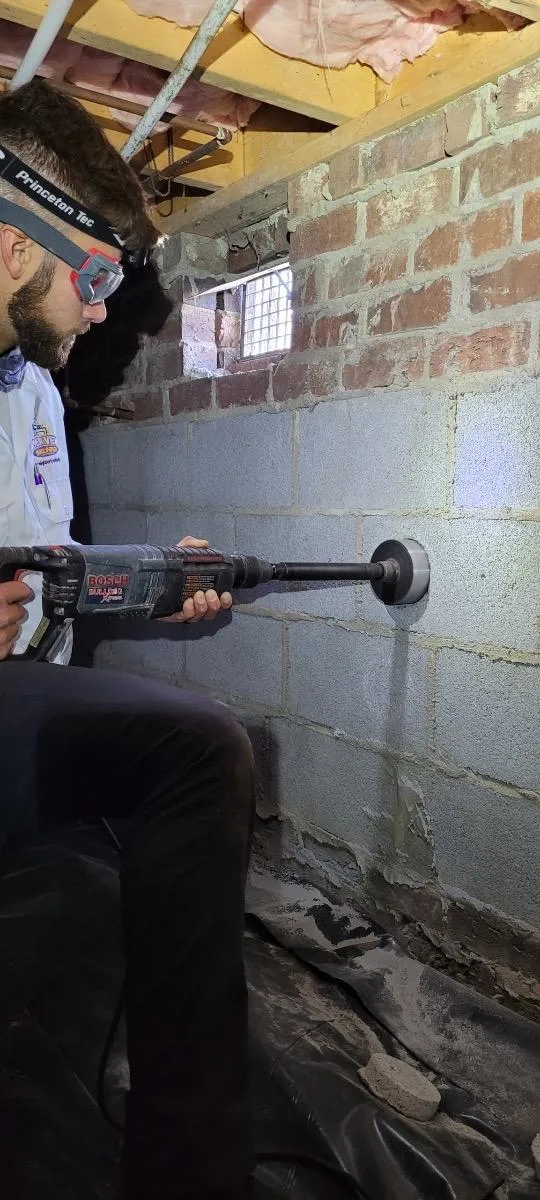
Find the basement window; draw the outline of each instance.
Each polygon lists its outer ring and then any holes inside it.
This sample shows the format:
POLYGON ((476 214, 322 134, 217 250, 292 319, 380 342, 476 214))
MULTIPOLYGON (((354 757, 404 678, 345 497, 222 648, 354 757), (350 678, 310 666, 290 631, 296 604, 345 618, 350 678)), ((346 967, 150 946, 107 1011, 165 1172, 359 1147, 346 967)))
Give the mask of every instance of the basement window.
POLYGON ((242 283, 242 326, 240 356, 244 359, 277 351, 285 351, 290 348, 292 332, 292 308, 291 303, 292 273, 288 264, 261 273, 242 283))

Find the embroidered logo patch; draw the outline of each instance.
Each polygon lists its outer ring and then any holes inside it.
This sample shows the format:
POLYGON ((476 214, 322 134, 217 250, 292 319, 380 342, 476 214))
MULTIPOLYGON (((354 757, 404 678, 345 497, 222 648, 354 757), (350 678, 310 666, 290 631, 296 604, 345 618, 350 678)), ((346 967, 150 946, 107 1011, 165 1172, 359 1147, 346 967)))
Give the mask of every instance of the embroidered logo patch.
POLYGON ((44 424, 34 423, 32 427, 33 431, 33 436, 30 447, 35 459, 40 462, 49 460, 54 458, 59 452, 57 440, 54 434, 49 431, 44 424))

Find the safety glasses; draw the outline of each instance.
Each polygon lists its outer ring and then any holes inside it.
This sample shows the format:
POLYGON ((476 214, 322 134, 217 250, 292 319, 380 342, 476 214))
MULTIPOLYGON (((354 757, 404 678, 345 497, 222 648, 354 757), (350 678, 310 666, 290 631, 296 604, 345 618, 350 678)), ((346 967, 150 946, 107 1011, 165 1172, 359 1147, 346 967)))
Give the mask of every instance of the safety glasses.
POLYGON ((123 279, 123 271, 119 262, 104 252, 95 248, 84 250, 33 213, 10 201, 0 198, 0 223, 9 222, 26 233, 36 242, 71 267, 71 280, 79 299, 86 305, 95 305, 103 303, 118 289, 123 279))

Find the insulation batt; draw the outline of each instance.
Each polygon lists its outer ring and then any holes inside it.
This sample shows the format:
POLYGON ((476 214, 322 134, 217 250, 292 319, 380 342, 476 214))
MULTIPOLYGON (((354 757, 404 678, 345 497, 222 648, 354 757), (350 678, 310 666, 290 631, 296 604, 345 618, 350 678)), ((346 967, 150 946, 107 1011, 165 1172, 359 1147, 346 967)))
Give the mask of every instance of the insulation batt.
MULTIPOLYGON (((108 53, 57 38, 39 70, 39 74, 56 83, 62 82, 104 93, 111 97, 125 98, 147 106, 158 92, 167 77, 167 72, 108 53)), ((185 116, 188 124, 190 119, 223 126, 234 131, 245 126, 258 106, 257 102, 236 94, 189 79, 179 97, 169 105, 169 111, 185 116)), ((33 31, 5 20, 0 20, 0 65, 15 70, 18 66, 33 36, 33 31)), ((119 110, 113 115, 128 128, 136 124, 140 118, 119 110)))
MULTIPOLYGON (((235 10, 243 16, 247 26, 264 43, 279 53, 323 66, 342 67, 355 61, 370 65, 387 83, 394 78, 404 60, 412 61, 430 49, 435 43, 439 34, 462 23, 466 15, 482 8, 481 0, 453 1, 436 6, 431 0, 302 0, 240 0, 235 10)), ((210 0, 128 0, 129 5, 142 15, 162 16, 181 26, 199 25, 211 7, 210 0)), ((498 10, 501 21, 513 27, 524 22, 498 10)))

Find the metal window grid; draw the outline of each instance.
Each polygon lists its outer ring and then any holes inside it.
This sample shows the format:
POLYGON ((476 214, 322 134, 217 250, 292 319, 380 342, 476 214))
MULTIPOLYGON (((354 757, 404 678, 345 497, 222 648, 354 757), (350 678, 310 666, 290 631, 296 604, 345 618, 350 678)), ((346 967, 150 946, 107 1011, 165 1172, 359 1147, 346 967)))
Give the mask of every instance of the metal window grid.
POLYGON ((244 284, 243 296, 241 356, 245 358, 270 352, 289 349, 291 343, 292 329, 291 291, 292 287, 292 273, 288 265, 260 275, 244 284))

